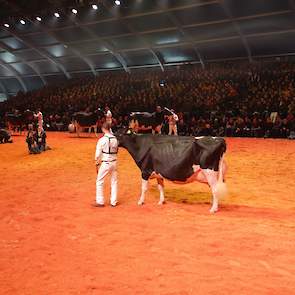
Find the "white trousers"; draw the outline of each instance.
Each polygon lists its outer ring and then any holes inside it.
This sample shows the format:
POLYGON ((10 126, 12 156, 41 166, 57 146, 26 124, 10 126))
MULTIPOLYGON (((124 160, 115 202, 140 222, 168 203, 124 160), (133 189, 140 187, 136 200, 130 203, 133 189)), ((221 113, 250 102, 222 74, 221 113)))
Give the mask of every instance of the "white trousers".
POLYGON ((278 115, 278 112, 271 112, 270 117, 270 118, 273 124, 274 122, 275 124, 276 119, 278 115))
POLYGON ((176 125, 172 124, 169 124, 169 135, 172 135, 173 132, 175 136, 176 134, 177 136, 177 125, 175 124, 176 125))
POLYGON ((105 177, 109 174, 111 175, 111 197, 110 201, 111 205, 116 205, 117 203, 117 163, 118 162, 115 161, 111 162, 102 162, 97 175, 96 186, 96 203, 99 204, 104 204, 104 181, 105 177))

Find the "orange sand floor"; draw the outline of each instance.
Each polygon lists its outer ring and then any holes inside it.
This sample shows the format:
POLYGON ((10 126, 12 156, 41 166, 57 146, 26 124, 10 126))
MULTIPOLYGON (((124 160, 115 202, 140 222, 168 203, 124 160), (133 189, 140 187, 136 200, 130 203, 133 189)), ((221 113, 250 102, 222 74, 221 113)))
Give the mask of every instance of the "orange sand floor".
POLYGON ((26 295, 93 294, 139 295, 144 294, 158 295, 217 294, 295 294, 295 196, 294 189, 295 167, 295 142, 286 140, 240 139, 227 139, 228 147, 226 158, 229 168, 227 179, 230 195, 222 201, 220 211, 214 215, 209 214, 210 193, 206 185, 196 183, 182 186, 166 183, 167 204, 161 207, 157 205, 158 193, 155 181, 151 182, 146 204, 142 208, 136 205, 140 190, 140 173, 125 149, 119 152, 119 207, 94 208, 89 205, 94 201, 96 176, 93 159, 97 138, 78 138, 67 133, 48 133, 48 143, 53 149, 40 155, 28 155, 23 136, 14 136, 14 144, 0 145, 0 195, 0 294, 26 295))

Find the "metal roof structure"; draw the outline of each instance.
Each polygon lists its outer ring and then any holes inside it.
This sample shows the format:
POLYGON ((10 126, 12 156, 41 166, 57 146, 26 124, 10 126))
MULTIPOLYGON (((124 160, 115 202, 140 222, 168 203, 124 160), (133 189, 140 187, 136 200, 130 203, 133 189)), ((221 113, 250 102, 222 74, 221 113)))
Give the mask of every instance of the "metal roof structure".
POLYGON ((256 57, 295 55, 295 0, 121 0, 121 6, 116 6, 113 0, 88 1, 66 1, 68 6, 59 8, 57 4, 64 1, 43 0, 39 10, 30 7, 30 1, 0 0, 0 92, 7 94, 15 94, 18 90, 26 91, 39 88, 49 83, 87 74, 96 76, 100 71, 113 70, 123 70, 128 72, 134 68, 155 66, 164 70, 168 65, 182 63, 200 63, 204 68, 209 61, 232 59, 248 59, 250 63, 256 57), (78 14, 73 14, 70 9, 77 5, 78 14), (90 5, 95 3, 99 6, 95 11, 90 5), (61 15, 58 19, 53 15, 55 11, 61 15), (36 20, 36 16, 40 16, 42 21, 36 20), (21 18, 26 24, 20 24, 21 18), (51 8, 45 11, 46 5, 51 8), (53 7, 48 6, 54 2, 53 7), (5 27, 6 22, 10 27, 5 27))

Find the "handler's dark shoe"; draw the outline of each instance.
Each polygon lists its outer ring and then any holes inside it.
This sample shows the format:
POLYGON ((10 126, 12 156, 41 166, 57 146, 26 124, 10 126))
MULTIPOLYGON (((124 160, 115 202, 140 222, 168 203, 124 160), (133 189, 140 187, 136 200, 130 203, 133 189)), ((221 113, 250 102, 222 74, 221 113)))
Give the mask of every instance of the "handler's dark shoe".
POLYGON ((102 204, 94 203, 91 205, 94 207, 103 207, 106 205, 102 204))

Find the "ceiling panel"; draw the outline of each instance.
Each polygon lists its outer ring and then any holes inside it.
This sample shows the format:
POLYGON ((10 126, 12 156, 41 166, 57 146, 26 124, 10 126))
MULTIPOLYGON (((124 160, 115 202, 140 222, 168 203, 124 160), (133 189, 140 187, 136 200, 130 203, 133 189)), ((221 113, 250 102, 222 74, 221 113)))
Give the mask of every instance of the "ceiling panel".
POLYGON ((0 75, 1 77, 5 77, 14 76, 14 73, 13 73, 9 71, 4 67, 1 65, 0 66, 0 75))
POLYGON ((132 66, 151 65, 156 64, 159 62, 157 60, 151 52, 147 50, 139 50, 141 51, 127 52, 129 53, 126 52, 122 54, 127 63, 128 66, 132 66))
POLYGON ((216 25, 210 25, 193 27, 187 28, 183 30, 188 33, 193 39, 198 41, 201 40, 205 40, 219 38, 236 36, 238 35, 236 30, 230 21, 229 22, 223 23, 216 25))
POLYGON ((242 39, 236 38, 238 39, 213 42, 206 43, 200 44, 198 44, 198 47, 202 56, 203 56, 205 60, 212 60, 217 59, 243 57, 247 56, 247 54, 244 46, 241 40, 242 39))
POLYGON ((36 74, 34 70, 32 68, 25 64, 21 63, 16 63, 11 65, 16 71, 22 75, 25 75, 36 74))
POLYGON ((8 52, 2 52, 4 53, 0 53, 0 59, 5 62, 7 63, 16 62, 20 61, 21 59, 15 55, 8 52))
POLYGON ((183 25, 187 25, 196 23, 200 23, 216 21, 227 19, 227 17, 221 5, 217 4, 211 4, 213 5, 209 5, 191 8, 173 12, 173 13, 176 17, 183 25))
POLYGON ((103 37, 115 35, 130 33, 130 32, 123 24, 118 21, 114 21, 110 22, 106 22, 87 26, 88 30, 89 29, 98 36, 103 37))
POLYGON ((34 50, 26 50, 24 51, 18 51, 14 52, 15 55, 22 59, 29 61, 40 59, 44 58, 36 51, 34 50))
POLYGON ((14 29, 16 29, 18 33, 24 34, 27 33, 38 32, 39 30, 38 26, 36 26, 36 25, 26 18, 23 19, 27 22, 25 23, 27 24, 23 25, 19 22, 15 23, 14 25, 14 29))
POLYGON ((80 10, 80 8, 77 16, 78 19, 81 23, 98 21, 105 20, 112 17, 112 14, 102 5, 98 3, 99 10, 93 10, 91 7, 80 10))
POLYGON ((163 57, 166 64, 167 63, 188 62, 191 61, 198 60, 197 56, 195 52, 192 48, 186 47, 175 47, 171 48, 166 48, 158 49, 158 50, 163 57))
POLYGON ((48 35, 44 33, 39 33, 41 34, 28 35, 24 38, 26 38, 36 46, 44 46, 57 43, 59 42, 54 38, 53 37, 48 35))
POLYGON ((86 54, 98 53, 102 53, 108 51, 108 50, 103 43, 103 42, 95 40, 91 41, 88 41, 76 43, 72 43, 70 46, 86 54))
POLYGON ((124 0, 124 3, 119 7, 115 5, 112 6, 111 12, 115 15, 117 14, 125 16, 140 13, 147 12, 151 12, 155 11, 159 8, 161 8, 161 2, 163 1, 155 0, 150 0, 146 1, 140 0, 124 0))
POLYGON ((5 43, 5 45, 6 45, 12 49, 22 49, 26 48, 26 45, 24 43, 17 39, 12 37, 7 38, 1 39, 1 42, 5 43))
POLYGON ((255 18, 247 20, 239 21, 239 25, 241 29, 244 34, 251 34, 268 32, 295 29, 295 17, 294 13, 287 13, 287 14, 268 16, 267 17, 255 18))
POLYGON ((125 20, 137 31, 143 31, 152 30, 156 29, 161 28, 175 27, 173 23, 170 19, 168 15, 169 14, 163 13, 161 14, 157 14, 153 15, 143 16, 136 18, 132 18, 125 20))
POLYGON ((60 70, 53 62, 47 61, 42 61, 40 62, 32 62, 32 63, 40 73, 56 73, 60 72, 60 70))
POLYGON ((4 29, 0 29, 0 38, 7 37, 11 36, 10 35, 9 31, 8 31, 4 29))
POLYGON ((126 37, 116 38, 112 39, 111 42, 116 49, 120 50, 124 49, 141 48, 146 46, 145 42, 139 38, 135 36, 128 36, 130 37, 126 37))
POLYGON ((56 57, 62 57, 67 55, 71 55, 73 54, 69 48, 68 46, 62 45, 56 45, 52 46, 44 48, 51 56, 56 57))
POLYGON ((181 32, 180 32, 176 30, 171 30, 173 31, 158 32, 160 33, 144 34, 143 36, 146 41, 153 46, 170 44, 182 42, 185 39, 181 32))
POLYGON ((234 17, 238 17, 265 13, 277 11, 290 9, 289 2, 289 0, 249 0, 245 1, 229 0, 225 0, 226 5, 228 6, 231 12, 234 17))
POLYGON ((295 52, 295 33, 286 33, 284 34, 274 34, 265 36, 261 36, 248 38, 247 39, 251 48, 252 52, 253 55, 257 55, 288 54, 292 53, 293 55, 295 52))
POLYGON ((74 58, 63 58, 59 59, 59 62, 64 65, 67 70, 70 71, 89 70, 89 67, 82 59, 73 57, 74 58))
POLYGON ((103 55, 89 56, 88 58, 90 59, 95 66, 96 69, 101 69, 105 68, 106 69, 117 68, 121 68, 122 66, 114 56, 109 54, 105 54, 103 55))
POLYGON ((93 37, 86 32, 86 31, 81 28, 77 27, 73 28, 67 29, 57 31, 54 33, 59 41, 67 43, 65 42, 77 41, 77 35, 80 41, 90 39, 93 37))

